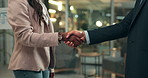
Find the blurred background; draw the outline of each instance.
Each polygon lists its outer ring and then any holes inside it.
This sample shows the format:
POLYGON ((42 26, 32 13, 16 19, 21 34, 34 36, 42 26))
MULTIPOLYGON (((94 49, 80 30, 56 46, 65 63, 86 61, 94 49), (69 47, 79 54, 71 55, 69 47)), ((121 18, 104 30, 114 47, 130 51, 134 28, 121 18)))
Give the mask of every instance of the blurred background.
MULTIPOLYGON (((66 45, 62 42, 56 49, 56 54, 57 64, 55 70, 56 68, 56 78, 109 78, 124 78, 124 68, 126 53, 126 38, 115 40, 111 41, 107 41, 102 43, 91 45, 84 44, 76 48, 71 48, 66 45)), ((65 32, 73 30, 79 30, 83 31, 86 30, 90 30, 107 26, 118 23, 125 17, 134 6, 136 0, 43 0, 49 12, 52 23, 53 22, 55 29, 56 32, 65 32)), ((7 67, 9 63, 9 60, 12 54, 14 42, 12 29, 11 28, 7 21, 7 10, 8 0, 0 0, 0 78, 14 78, 12 71, 8 70, 7 67)))

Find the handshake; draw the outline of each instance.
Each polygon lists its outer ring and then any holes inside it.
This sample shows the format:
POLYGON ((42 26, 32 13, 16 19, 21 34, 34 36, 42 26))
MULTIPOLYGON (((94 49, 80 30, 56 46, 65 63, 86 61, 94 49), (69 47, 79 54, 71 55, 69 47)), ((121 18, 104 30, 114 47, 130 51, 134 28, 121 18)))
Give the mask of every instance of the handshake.
POLYGON ((61 36, 61 41, 64 41, 64 43, 71 47, 76 47, 80 45, 85 42, 86 39, 85 34, 85 33, 80 31, 74 30, 72 31, 71 31, 64 33, 59 33, 61 36))

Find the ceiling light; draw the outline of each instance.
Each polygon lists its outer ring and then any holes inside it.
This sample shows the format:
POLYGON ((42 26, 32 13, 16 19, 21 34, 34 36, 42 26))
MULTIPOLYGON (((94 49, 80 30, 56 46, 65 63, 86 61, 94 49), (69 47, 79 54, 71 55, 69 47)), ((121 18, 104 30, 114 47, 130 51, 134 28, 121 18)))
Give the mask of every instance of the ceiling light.
POLYGON ((55 18, 51 18, 49 19, 53 22, 56 22, 58 20, 55 18))
POLYGON ((47 1, 51 4, 57 5, 58 6, 58 10, 61 11, 62 11, 62 2, 60 2, 54 1, 52 0, 47 1))
POLYGON ((56 10, 52 9, 47 10, 50 12, 48 13, 56 13, 56 10))
POLYGON ((70 6, 70 10, 74 10, 74 6, 70 6))
POLYGON ((103 25, 101 21, 97 21, 96 24, 96 26, 101 27, 103 25))

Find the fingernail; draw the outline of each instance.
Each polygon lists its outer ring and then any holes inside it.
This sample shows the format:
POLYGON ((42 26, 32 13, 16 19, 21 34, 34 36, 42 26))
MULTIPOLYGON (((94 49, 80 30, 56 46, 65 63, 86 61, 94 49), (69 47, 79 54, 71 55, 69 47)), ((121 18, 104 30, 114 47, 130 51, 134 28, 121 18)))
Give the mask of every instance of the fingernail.
POLYGON ((68 35, 65 37, 68 38, 70 36, 68 35))

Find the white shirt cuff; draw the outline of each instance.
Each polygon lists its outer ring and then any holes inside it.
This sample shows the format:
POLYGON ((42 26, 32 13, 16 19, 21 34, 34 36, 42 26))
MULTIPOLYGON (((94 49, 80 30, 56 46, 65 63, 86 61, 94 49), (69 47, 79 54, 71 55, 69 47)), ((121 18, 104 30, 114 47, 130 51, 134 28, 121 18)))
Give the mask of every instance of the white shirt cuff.
POLYGON ((90 39, 89 35, 87 31, 84 31, 86 38, 86 43, 89 44, 90 44, 90 39))

